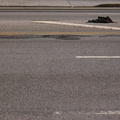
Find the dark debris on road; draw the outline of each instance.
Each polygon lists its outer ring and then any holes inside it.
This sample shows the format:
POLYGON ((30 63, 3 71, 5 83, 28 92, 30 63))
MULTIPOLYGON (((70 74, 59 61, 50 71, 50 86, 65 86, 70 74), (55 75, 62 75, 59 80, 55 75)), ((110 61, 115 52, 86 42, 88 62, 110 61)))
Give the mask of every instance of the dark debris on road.
POLYGON ((109 16, 105 17, 102 17, 98 16, 98 19, 88 20, 88 23, 113 23, 113 22, 109 16))

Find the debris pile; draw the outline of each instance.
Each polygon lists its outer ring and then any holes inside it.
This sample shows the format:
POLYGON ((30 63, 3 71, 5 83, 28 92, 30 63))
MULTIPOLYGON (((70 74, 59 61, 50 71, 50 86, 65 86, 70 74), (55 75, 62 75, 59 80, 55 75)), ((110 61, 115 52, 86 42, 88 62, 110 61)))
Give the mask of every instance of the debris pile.
POLYGON ((88 20, 89 23, 113 23, 113 21, 109 18, 111 17, 106 16, 108 17, 100 17, 99 15, 98 19, 88 20))

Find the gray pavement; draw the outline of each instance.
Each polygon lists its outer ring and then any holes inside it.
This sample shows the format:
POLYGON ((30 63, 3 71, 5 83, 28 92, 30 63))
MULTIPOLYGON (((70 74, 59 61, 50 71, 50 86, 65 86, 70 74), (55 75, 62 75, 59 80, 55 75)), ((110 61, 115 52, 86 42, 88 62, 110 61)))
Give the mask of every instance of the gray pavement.
POLYGON ((78 120, 82 119, 83 120, 119 120, 120 115, 120 80, 120 59, 78 59, 74 56, 93 56, 91 55, 100 56, 114 56, 112 55, 120 56, 120 50, 119 37, 115 36, 106 37, 106 36, 101 37, 97 36, 92 37, 78 36, 70 36, 66 39, 62 37, 54 37, 47 36, 42 38, 24 39, 0 39, 0 91, 0 119, 3 120, 42 120, 74 120, 72 119, 78 120))
POLYGON ((65 25, 47 24, 34 22, 37 21, 49 21, 67 23, 80 24, 100 26, 116 27, 120 28, 120 22, 119 18, 120 12, 119 8, 118 10, 110 10, 112 11, 106 10, 85 10, 81 11, 81 10, 76 12, 74 11, 68 12, 70 11, 56 12, 42 12, 36 11, 38 12, 33 11, 27 12, 20 11, 16 12, 0 12, 1 19, 0 24, 0 29, 1 35, 4 31, 6 35, 8 34, 7 32, 9 32, 14 34, 14 32, 36 32, 63 32, 61 31, 68 32, 88 32, 87 34, 90 32, 120 32, 118 31, 101 29, 85 27, 73 26, 65 25), (111 17, 112 20, 116 22, 117 23, 105 24, 96 24, 86 23, 87 21, 92 19, 96 19, 99 16, 107 16, 111 17))
MULTIPOLYGON (((90 28, 78 26, 73 26, 57 24, 41 23, 35 23, 32 21, 50 21, 66 23, 72 23, 89 25, 91 24, 86 23, 88 19, 93 19, 100 15, 108 15, 118 23, 110 24, 102 24, 102 26, 120 27, 119 14, 120 14, 119 10, 102 10, 94 11, 85 10, 83 11, 58 12, 54 11, 49 12, 31 11, 23 12, 25 11, 0 12, 0 82, 0 120, 119 120, 120 118, 120 59, 116 58, 99 58, 95 59, 91 58, 81 59, 75 56, 120 56, 120 30, 113 30, 97 28, 90 28)), ((101 26, 101 24, 95 24, 93 25, 101 26)))

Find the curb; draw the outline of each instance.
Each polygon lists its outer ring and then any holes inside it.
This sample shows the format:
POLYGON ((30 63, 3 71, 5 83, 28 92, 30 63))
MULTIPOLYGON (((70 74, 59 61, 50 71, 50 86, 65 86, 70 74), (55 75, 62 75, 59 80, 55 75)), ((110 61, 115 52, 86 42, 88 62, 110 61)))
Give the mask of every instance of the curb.
POLYGON ((110 9, 116 10, 120 10, 120 7, 108 7, 100 6, 102 7, 98 6, 93 6, 95 7, 88 6, 90 7, 86 6, 73 6, 75 7, 67 6, 0 6, 0 10, 93 10, 91 9, 96 10, 110 10, 108 9, 112 10, 110 9))

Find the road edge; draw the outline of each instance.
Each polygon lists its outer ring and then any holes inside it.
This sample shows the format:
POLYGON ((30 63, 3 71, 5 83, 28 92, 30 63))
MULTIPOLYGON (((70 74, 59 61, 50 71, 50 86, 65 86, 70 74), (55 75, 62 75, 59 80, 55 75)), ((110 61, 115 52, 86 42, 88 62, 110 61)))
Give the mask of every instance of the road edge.
POLYGON ((100 7, 94 6, 95 7, 88 6, 90 7, 86 6, 73 6, 75 7, 67 6, 0 6, 0 10, 93 10, 91 9, 96 10, 97 10, 101 9, 99 10, 103 9, 107 10, 111 9, 116 10, 120 10, 120 7, 102 7, 104 6, 100 7))

